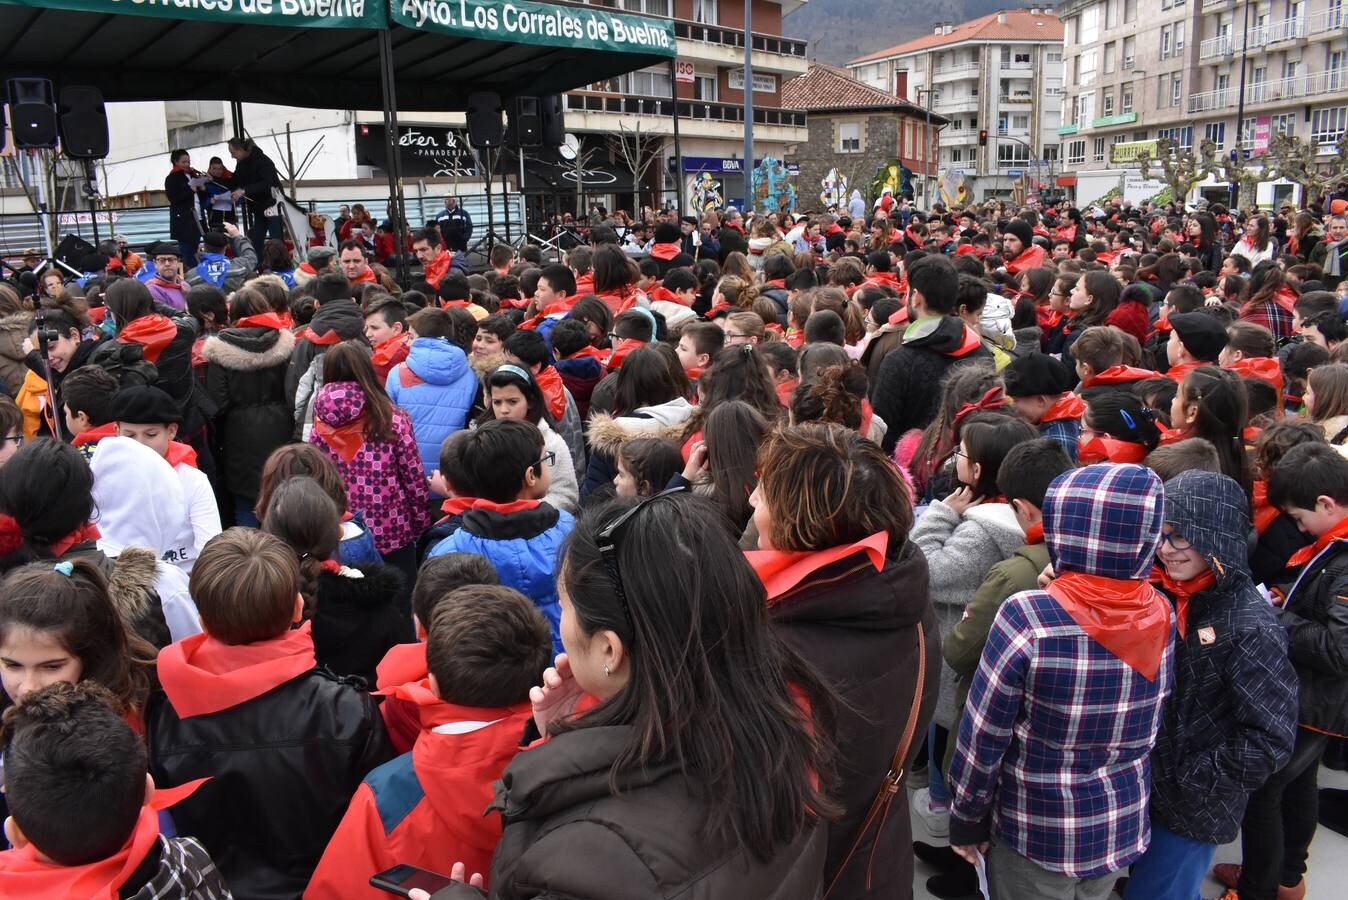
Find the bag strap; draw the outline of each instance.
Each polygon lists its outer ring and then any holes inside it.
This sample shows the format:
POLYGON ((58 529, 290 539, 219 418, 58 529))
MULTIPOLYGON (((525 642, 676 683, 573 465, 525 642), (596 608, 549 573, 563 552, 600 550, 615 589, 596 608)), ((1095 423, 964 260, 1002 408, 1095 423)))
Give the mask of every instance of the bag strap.
POLYGON ((876 840, 868 860, 865 889, 870 890, 874 858, 880 832, 883 828, 891 804, 897 794, 905 774, 905 763, 916 729, 921 707, 925 682, 926 654, 925 635, 920 621, 913 626, 917 636, 918 666, 916 683, 905 728, 895 751, 889 771, 884 778, 870 807, 835 875, 824 895, 825 900, 830 897, 839 880, 874 822, 880 819, 876 831, 876 840))

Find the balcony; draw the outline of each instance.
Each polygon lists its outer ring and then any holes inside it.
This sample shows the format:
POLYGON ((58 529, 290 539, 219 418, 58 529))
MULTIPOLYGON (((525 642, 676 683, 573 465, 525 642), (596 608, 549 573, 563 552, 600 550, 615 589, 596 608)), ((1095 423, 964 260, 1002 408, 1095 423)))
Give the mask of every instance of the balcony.
POLYGON ((1212 58, 1230 56, 1234 50, 1231 36, 1227 34, 1205 40, 1200 43, 1199 59, 1204 60, 1212 58))
POLYGON ((940 144, 943 146, 963 146, 976 143, 978 138, 978 129, 963 129, 956 131, 947 129, 940 134, 940 144))
POLYGON ((932 106, 934 110, 943 113, 949 112, 951 113, 977 111, 979 107, 979 97, 965 95, 946 99, 938 96, 933 102, 932 106))
POLYGON ((1205 12, 1221 9, 1230 6, 1234 0, 1203 0, 1201 9, 1205 12))
POLYGON ((1031 105, 1034 99, 1029 93, 1024 94, 1014 94, 1008 95, 1004 94, 999 96, 999 103, 1002 105, 1031 105))
POLYGON ((980 69, 979 62, 970 62, 936 68, 932 71, 933 82, 946 82, 974 78, 978 76, 980 69))
MULTIPOLYGON (((692 59, 713 62, 723 65, 743 65, 744 31, 683 21, 674 21, 676 36, 680 43, 679 56, 692 59)), ((769 34, 752 33, 755 69, 786 74, 803 74, 807 71, 806 42, 769 34)))
MULTIPOLYGON (((593 91, 574 91, 564 94, 568 118, 568 126, 577 130, 616 132, 616 123, 610 116, 633 116, 650 117, 658 121, 642 127, 654 133, 672 133, 673 101, 669 98, 645 97, 593 91)), ((723 138, 741 135, 745 109, 742 105, 680 98, 678 102, 681 132, 686 136, 723 138)), ((755 135, 765 140, 798 141, 805 139, 806 115, 802 110, 754 106, 755 135)))
MULTIPOLYGON (((1246 85, 1245 102, 1247 107, 1269 104, 1281 104, 1318 96, 1348 92, 1348 70, 1334 70, 1325 72, 1295 76, 1291 78, 1246 85)), ((1235 108, 1238 104, 1238 91, 1228 88, 1194 94, 1190 98, 1188 110, 1191 114, 1209 111, 1224 111, 1235 108)))
MULTIPOLYGON (((1260 49, 1284 42, 1295 41, 1318 35, 1336 36, 1342 33, 1345 23, 1344 8, 1338 8, 1319 12, 1307 17, 1285 19, 1259 27, 1248 29, 1248 50, 1260 49)), ((1242 51, 1242 38, 1239 33, 1211 38, 1201 42, 1199 58, 1205 60, 1234 55, 1242 51)))

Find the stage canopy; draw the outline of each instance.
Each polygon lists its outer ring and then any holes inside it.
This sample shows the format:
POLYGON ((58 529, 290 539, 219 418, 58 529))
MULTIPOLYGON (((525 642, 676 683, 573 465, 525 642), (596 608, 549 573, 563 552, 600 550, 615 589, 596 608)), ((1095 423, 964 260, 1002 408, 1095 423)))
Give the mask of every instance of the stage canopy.
POLYGON ((0 0, 0 75, 49 78, 57 87, 74 84, 99 86, 106 101, 175 100, 225 100, 314 108, 383 109, 386 73, 396 87, 395 112, 464 110, 470 91, 495 91, 502 95, 558 93, 668 60, 677 54, 672 20, 616 12, 601 6, 507 0, 0 0), (385 73, 378 46, 386 40, 391 47, 392 71, 385 73))

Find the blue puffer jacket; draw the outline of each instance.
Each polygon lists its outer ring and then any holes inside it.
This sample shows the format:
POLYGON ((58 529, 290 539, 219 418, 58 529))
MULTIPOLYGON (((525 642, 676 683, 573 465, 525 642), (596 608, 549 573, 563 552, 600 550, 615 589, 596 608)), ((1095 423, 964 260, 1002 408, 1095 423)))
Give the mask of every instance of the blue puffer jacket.
POLYGON ((556 576, 562 544, 574 525, 573 516, 542 502, 535 508, 505 514, 488 509, 471 509, 463 513, 458 529, 434 546, 428 556, 433 557, 452 552, 476 553, 486 558, 495 567, 502 585, 516 589, 528 597, 547 618, 552 630, 554 654, 563 651, 560 635, 560 609, 556 587, 556 576))
POLYGON ((426 476, 430 476, 439 465, 440 446, 445 438, 464 427, 479 390, 479 383, 462 349, 443 338, 419 337, 412 343, 406 360, 391 370, 386 380, 386 390, 394 404, 406 411, 412 420, 415 438, 426 476))

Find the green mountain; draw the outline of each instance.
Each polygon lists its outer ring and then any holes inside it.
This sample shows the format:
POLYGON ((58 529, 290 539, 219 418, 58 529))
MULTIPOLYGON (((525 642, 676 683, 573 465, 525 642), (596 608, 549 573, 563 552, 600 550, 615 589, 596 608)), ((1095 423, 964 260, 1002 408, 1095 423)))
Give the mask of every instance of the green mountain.
POLYGON ((871 0, 863 5, 851 0, 810 0, 806 4, 783 19, 785 36, 810 40, 810 57, 820 62, 841 66, 853 58, 884 49, 932 32, 937 22, 961 23, 1012 6, 1004 0, 931 0, 916 5, 909 0, 871 0))

